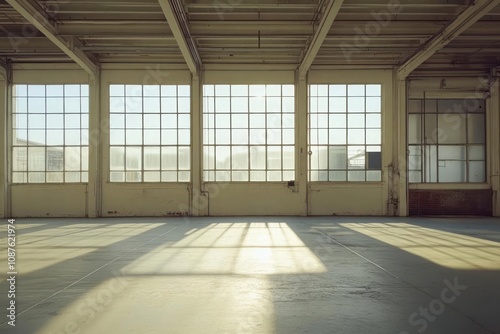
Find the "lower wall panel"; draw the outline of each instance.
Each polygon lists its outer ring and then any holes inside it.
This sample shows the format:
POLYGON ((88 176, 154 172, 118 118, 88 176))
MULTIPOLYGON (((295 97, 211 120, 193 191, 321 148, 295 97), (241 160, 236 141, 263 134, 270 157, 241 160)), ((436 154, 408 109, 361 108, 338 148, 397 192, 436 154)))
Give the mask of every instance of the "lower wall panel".
POLYGON ((48 184, 40 185, 11 185, 11 205, 13 217, 86 217, 86 185, 52 185, 48 184))
POLYGON ((409 205, 410 215, 472 215, 491 216, 493 212, 492 201, 493 193, 491 189, 438 190, 414 189, 409 189, 409 205))
POLYGON ((213 216, 254 215, 302 215, 299 194, 293 191, 284 184, 241 184, 211 183, 206 186, 206 190, 209 194, 209 215, 213 216))
POLYGON ((115 216, 180 216, 189 214, 189 193, 187 184, 171 185, 166 186, 126 184, 107 184, 103 190, 103 195, 102 216, 106 217, 115 216))
POLYGON ((351 186, 329 186, 311 185, 309 196, 309 215, 345 215, 349 216, 356 215, 384 215, 386 212, 386 208, 384 192, 384 188, 381 186, 357 187, 351 186))

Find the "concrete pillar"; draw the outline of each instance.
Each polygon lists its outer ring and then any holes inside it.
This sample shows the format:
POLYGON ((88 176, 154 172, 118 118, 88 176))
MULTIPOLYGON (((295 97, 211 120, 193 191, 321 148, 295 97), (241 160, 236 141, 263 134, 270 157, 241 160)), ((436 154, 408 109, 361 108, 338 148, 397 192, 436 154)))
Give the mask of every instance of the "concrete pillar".
POLYGON ((201 77, 199 76, 192 75, 191 84, 191 182, 192 188, 190 194, 191 194, 190 205, 190 215, 197 216, 204 216, 208 215, 208 197, 203 193, 202 184, 203 162, 203 141, 202 143, 203 124, 202 120, 203 114, 202 93, 203 94, 201 77))
MULTIPOLYGON (((406 111, 407 89, 407 79, 398 77, 397 73, 394 73, 393 102, 393 115, 392 119, 393 123, 392 129, 393 137, 392 147, 393 157, 392 162, 389 166, 388 171, 388 192, 387 215, 392 216, 408 216, 408 190, 407 155, 407 122, 406 111)), ((387 128, 385 131, 389 131, 387 128)))
POLYGON ((9 141, 7 140, 8 132, 8 85, 8 80, 10 71, 7 67, 0 66, 0 139, 1 146, 0 151, 0 218, 4 218, 9 217, 10 214, 8 208, 8 165, 7 160, 8 145, 9 141))
POLYGON ((308 179, 308 140, 307 136, 308 132, 308 119, 307 114, 308 110, 307 91, 307 78, 304 76, 300 76, 298 70, 295 76, 296 104, 295 108, 296 112, 295 117, 295 151, 296 162, 295 189, 299 191, 300 205, 300 211, 302 216, 308 216, 308 187, 307 183, 308 179))
MULTIPOLYGON (((490 90, 492 96, 488 99, 487 114, 487 128, 488 148, 487 153, 488 151, 487 161, 489 161, 489 167, 487 170, 489 173, 489 179, 493 192, 493 216, 500 217, 500 178, 499 174, 500 170, 500 133, 498 129, 500 129, 500 86, 499 79, 496 78, 490 90)), ((492 74, 494 78, 498 74, 498 71, 493 69, 492 74)))
POLYGON ((101 90, 101 80, 100 69, 98 69, 98 73, 90 79, 89 92, 89 173, 87 191, 87 213, 88 217, 101 217, 101 174, 103 170, 102 161, 102 151, 103 153, 102 140, 103 132, 108 133, 109 125, 108 121, 101 119, 101 110, 100 106, 101 90))

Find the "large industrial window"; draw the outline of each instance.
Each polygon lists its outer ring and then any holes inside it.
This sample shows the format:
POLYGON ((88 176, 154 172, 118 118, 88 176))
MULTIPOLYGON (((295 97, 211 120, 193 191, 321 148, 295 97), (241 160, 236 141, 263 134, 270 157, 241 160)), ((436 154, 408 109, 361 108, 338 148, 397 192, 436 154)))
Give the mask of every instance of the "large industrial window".
POLYGON ((366 85, 362 84, 345 85, 341 84, 333 85, 309 85, 309 115, 310 181, 381 181, 381 85, 377 84, 366 85))
POLYGON ((110 85, 110 182, 189 182, 190 178, 190 85, 110 85))
POLYGON ((57 183, 88 182, 88 125, 89 85, 14 85, 13 92, 12 128, 13 132, 12 143, 12 183, 57 183))
POLYGON ((294 179, 294 85, 204 85, 204 181, 286 181, 294 179))
POLYGON ((411 99, 408 104, 409 120, 408 136, 409 148, 409 182, 419 183, 454 182, 486 182, 485 145, 485 101, 476 99, 465 99, 461 100, 451 99, 411 99))

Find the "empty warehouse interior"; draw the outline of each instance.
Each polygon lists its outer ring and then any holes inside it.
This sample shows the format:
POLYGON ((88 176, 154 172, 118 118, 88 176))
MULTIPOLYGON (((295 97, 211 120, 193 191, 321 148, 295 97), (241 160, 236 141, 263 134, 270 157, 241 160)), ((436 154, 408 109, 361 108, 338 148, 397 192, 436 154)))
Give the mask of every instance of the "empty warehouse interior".
POLYGON ((0 204, 1 232, 0 333, 434 333, 500 333, 500 195, 500 0, 98 0, 0 0, 0 204))

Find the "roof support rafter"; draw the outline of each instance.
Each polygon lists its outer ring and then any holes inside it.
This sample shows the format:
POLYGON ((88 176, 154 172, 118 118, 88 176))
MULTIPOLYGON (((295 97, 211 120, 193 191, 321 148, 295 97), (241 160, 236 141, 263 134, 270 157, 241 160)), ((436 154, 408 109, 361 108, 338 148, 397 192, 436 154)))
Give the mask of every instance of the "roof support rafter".
POLYGON ((7 63, 5 59, 1 58, 0 59, 0 68, 4 70, 8 69, 7 68, 7 63))
POLYGON ((67 38, 59 36, 58 37, 57 30, 49 20, 41 9, 35 7, 28 0, 6 0, 14 9, 41 32, 60 49, 88 73, 93 76, 96 75, 98 68, 97 62, 81 51, 74 49, 74 45, 79 43, 76 38, 67 38))
POLYGON ((414 70, 427 60, 438 51, 444 47, 455 38, 493 9, 500 4, 500 0, 477 0, 461 13, 456 19, 446 26, 438 33, 431 38, 400 65, 397 71, 400 78, 405 78, 414 70))
POLYGON ((184 13, 183 4, 182 0, 158 0, 165 17, 186 62, 188 67, 192 74, 197 75, 199 71, 203 68, 202 62, 195 44, 191 36, 189 31, 187 19, 184 13))
POLYGON ((305 51, 304 56, 298 68, 300 76, 305 76, 315 58, 333 23, 344 1, 345 0, 329 0, 324 11, 318 26, 311 41, 307 47, 305 51))

